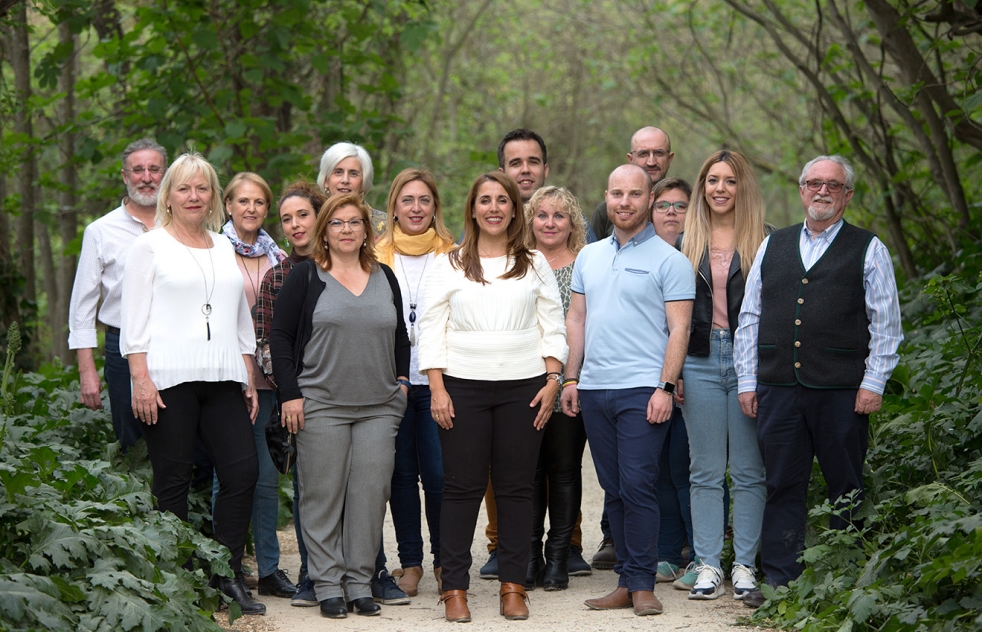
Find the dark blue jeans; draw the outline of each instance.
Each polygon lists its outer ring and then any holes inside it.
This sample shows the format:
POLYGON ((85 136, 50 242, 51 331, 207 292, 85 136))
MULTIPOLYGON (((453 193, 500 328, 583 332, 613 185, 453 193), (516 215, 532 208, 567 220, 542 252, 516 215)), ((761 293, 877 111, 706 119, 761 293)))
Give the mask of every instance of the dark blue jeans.
POLYGON ((441 447, 437 426, 430 413, 430 388, 425 385, 415 385, 409 388, 407 408, 396 436, 395 467, 392 478, 390 504, 401 566, 405 568, 421 566, 423 561, 423 547, 419 485, 421 480, 424 493, 426 518, 434 567, 440 567, 439 530, 440 514, 443 492, 443 469, 441 447))
POLYGON ((143 423, 133 415, 132 411, 130 374, 127 360, 121 357, 119 349, 119 333, 107 331, 105 335, 105 353, 104 376, 108 386, 108 390, 113 428, 114 432, 124 451, 135 444, 143 435, 143 423))
POLYGON ((660 472, 656 489, 661 516, 658 549, 660 560, 669 562, 681 567, 684 561, 681 552, 687 542, 693 542, 692 525, 689 491, 689 446, 685 422, 680 408, 675 407, 667 437, 661 455, 660 472))
POLYGON ((651 387, 613 390, 580 390, 579 395, 584 422, 599 481, 605 492, 605 508, 609 519, 618 561, 614 569, 619 576, 618 585, 626 588, 631 592, 654 589, 658 560, 658 546, 660 526, 660 511, 655 487, 659 474, 659 458, 672 421, 658 424, 650 424, 646 418, 648 402, 655 389, 651 387))

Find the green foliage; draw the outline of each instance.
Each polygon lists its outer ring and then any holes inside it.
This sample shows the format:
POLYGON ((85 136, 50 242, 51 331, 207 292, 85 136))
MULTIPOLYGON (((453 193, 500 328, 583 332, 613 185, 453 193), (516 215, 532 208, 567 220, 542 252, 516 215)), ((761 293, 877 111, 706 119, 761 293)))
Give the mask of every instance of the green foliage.
POLYGON ((810 523, 818 533, 817 542, 805 550, 806 571, 790 588, 762 588, 771 601, 755 613, 754 621, 801 630, 958 630, 982 628, 982 360, 982 309, 977 298, 982 290, 982 258, 978 252, 962 252, 951 275, 935 274, 908 287, 903 303, 907 342, 885 398, 883 410, 874 418, 868 462, 869 470, 864 526, 839 532, 826 529, 831 508, 826 504, 811 510, 810 523))
POLYGON ((212 574, 230 575, 229 551, 170 514, 153 511, 145 446, 142 441, 125 455, 120 453, 106 412, 88 410, 77 406, 77 375, 59 366, 46 366, 41 373, 22 375, 0 419, 0 630, 221 630, 210 616, 223 602, 218 592, 206 585, 212 574))

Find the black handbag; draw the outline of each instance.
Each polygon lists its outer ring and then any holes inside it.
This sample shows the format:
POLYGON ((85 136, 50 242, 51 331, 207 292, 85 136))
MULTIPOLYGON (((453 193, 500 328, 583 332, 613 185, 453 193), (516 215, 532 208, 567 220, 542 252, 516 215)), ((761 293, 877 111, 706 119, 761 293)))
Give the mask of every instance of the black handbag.
POLYGON ((281 414, 279 401, 272 411, 265 427, 265 432, 267 447, 272 461, 277 470, 282 474, 288 474, 296 460, 297 453, 296 442, 296 436, 286 427, 281 424, 281 414))

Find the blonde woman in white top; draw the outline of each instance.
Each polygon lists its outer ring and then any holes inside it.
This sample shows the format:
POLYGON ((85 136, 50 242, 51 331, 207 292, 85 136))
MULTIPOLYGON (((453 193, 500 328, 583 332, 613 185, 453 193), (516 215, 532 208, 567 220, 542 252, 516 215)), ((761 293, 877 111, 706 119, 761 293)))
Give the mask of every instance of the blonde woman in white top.
POLYGON ((184 154, 174 161, 161 183, 157 211, 158 229, 137 237, 130 249, 123 277, 121 354, 128 359, 132 383, 132 412, 145 424, 144 433, 153 470, 152 490, 159 509, 188 520, 187 494, 190 486, 195 438, 200 436, 221 482, 213 513, 215 539, 230 549, 234 579, 215 576, 212 583, 240 605, 244 614, 264 614, 265 606, 248 596, 241 565, 258 471, 256 446, 249 426, 257 414, 258 400, 251 372, 255 343, 252 321, 231 243, 216 232, 222 225, 221 189, 214 168, 198 154, 184 154))
POLYGON ((467 199, 464 240, 458 249, 437 258, 426 282, 424 301, 427 307, 420 322, 419 370, 427 373, 431 391, 431 411, 440 431, 444 468, 444 487, 440 532, 443 596, 448 621, 470 621, 466 592, 469 586, 470 551, 478 512, 490 474, 498 509, 498 549, 501 614, 510 619, 528 618, 524 585, 531 533, 532 487, 543 427, 549 418, 559 389, 559 372, 567 354, 563 313, 557 283, 545 256, 527 248, 519 187, 509 176, 495 171, 480 176, 472 186, 467 199))

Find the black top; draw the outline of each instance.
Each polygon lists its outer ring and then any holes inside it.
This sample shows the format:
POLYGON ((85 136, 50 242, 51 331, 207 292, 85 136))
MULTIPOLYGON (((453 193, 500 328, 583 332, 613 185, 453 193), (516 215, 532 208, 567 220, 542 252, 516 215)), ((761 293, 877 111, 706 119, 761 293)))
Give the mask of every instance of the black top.
MULTIPOLYGON (((279 395, 281 402, 301 398, 302 394, 297 382, 297 377, 303 369, 303 357, 304 349, 311 336, 313 311, 326 284, 317 277, 316 264, 312 259, 298 264, 284 282, 277 298, 270 335, 270 350, 275 380, 279 387, 279 395)), ((397 314, 394 347, 397 376, 408 376, 410 359, 410 345, 403 317, 402 297, 398 282, 392 270, 384 264, 378 264, 384 273, 392 292, 394 306, 397 314)))

